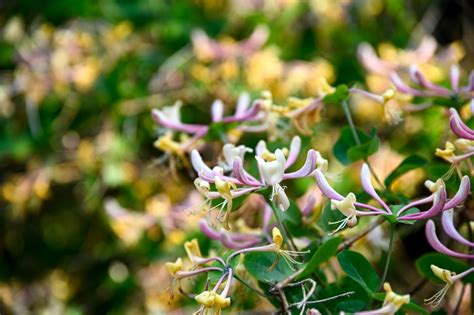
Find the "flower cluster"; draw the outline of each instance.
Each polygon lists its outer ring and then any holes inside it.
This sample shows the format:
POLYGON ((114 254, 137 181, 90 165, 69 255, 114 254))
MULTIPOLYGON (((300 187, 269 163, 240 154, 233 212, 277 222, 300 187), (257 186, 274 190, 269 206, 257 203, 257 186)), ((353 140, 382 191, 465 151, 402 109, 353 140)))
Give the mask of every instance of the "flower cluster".
POLYGON ((355 194, 351 192, 345 197, 333 189, 327 181, 323 173, 319 170, 315 170, 315 175, 318 185, 325 196, 331 200, 332 208, 340 211, 346 217, 340 221, 333 223, 340 223, 335 232, 339 231, 347 226, 352 227, 356 225, 358 216, 394 215, 398 221, 424 220, 432 218, 437 216, 445 211, 456 207, 464 202, 470 193, 470 181, 468 176, 464 176, 457 192, 451 199, 448 199, 444 181, 440 178, 436 182, 428 181, 425 182, 425 186, 431 191, 431 195, 411 202, 403 206, 396 212, 379 196, 372 183, 372 176, 368 165, 364 163, 361 170, 361 181, 364 191, 372 198, 380 204, 381 208, 364 203, 357 202, 355 194), (424 211, 412 213, 406 213, 410 210, 419 206, 431 203, 431 207, 424 211), (357 210, 357 208, 362 208, 366 211, 357 210))
POLYGON ((228 222, 229 216, 232 209, 233 199, 261 189, 271 188, 270 200, 275 203, 281 211, 287 210, 290 205, 289 200, 281 183, 285 180, 300 178, 311 175, 316 168, 317 160, 317 152, 313 150, 308 151, 305 163, 300 169, 293 172, 286 171, 296 162, 300 152, 301 142, 300 137, 294 137, 289 149, 277 149, 273 152, 269 151, 264 140, 257 144, 255 157, 259 174, 258 179, 244 169, 243 156, 248 150, 233 146, 224 146, 224 153, 226 166, 230 171, 225 171, 225 167, 217 166, 212 169, 205 164, 197 150, 193 150, 191 154, 191 162, 196 172, 199 177, 194 181, 198 190, 206 199, 204 208, 210 210, 220 206, 219 220, 223 223, 225 228, 229 229, 228 222), (225 200, 220 204, 211 208, 211 200, 219 198, 225 200), (211 184, 214 184, 216 190, 211 190, 211 184))

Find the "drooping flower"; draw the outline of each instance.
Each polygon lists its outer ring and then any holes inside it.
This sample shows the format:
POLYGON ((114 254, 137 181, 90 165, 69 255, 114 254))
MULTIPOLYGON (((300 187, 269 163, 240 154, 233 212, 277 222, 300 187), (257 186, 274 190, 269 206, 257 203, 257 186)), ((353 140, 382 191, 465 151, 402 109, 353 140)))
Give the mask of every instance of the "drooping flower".
MULTIPOLYGON (((459 252, 452 250, 447 247, 441 242, 437 236, 436 231, 436 226, 433 220, 429 220, 425 227, 425 232, 428 243, 437 251, 450 256, 459 258, 472 259, 474 258, 474 254, 467 254, 459 252)), ((459 231, 455 227, 453 222, 454 210, 450 209, 443 212, 442 217, 442 227, 446 234, 459 243, 467 246, 470 248, 474 248, 474 243, 470 241, 463 237, 459 231)))
POLYGON ((424 300, 425 304, 429 305, 433 308, 438 307, 441 302, 446 294, 449 290, 454 284, 456 282, 460 280, 471 273, 474 272, 474 268, 470 268, 459 274, 453 272, 446 269, 439 268, 438 266, 432 264, 430 267, 432 271, 438 279, 445 283, 445 286, 441 290, 436 293, 430 298, 424 300))

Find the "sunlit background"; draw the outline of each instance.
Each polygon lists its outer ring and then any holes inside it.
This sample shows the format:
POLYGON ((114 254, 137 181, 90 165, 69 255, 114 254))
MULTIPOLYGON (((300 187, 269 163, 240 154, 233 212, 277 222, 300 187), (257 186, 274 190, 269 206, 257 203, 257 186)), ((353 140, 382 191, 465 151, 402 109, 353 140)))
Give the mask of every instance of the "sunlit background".
MULTIPOLYGON (((182 101, 182 120, 190 122, 210 121, 210 104, 219 97, 226 105, 226 112, 231 112, 240 93, 249 92, 252 97, 259 97, 264 90, 271 92, 275 102, 287 102, 289 97, 313 98, 330 85, 356 82, 379 94, 391 86, 385 74, 393 64, 409 65, 415 60, 431 80, 444 80, 450 64, 460 62, 469 70, 474 64, 473 6, 469 1, 387 0, 294 0, 96 1, 49 0, 45 1, 0 1, 0 314, 167 314, 171 312, 188 314, 194 311, 194 301, 169 290, 172 281, 163 264, 184 253, 183 242, 197 236, 206 251, 214 245, 202 236, 197 225, 199 215, 193 210, 203 201, 192 185, 193 172, 186 154, 155 140, 165 133, 151 119, 150 110, 182 101), (371 48, 385 63, 387 69, 366 67, 360 51, 371 48), (437 52, 422 60, 415 53, 419 47, 437 52)), ((385 176, 402 160, 402 155, 415 151, 431 155, 444 131, 439 125, 440 111, 434 110, 425 115, 413 115, 397 128, 388 123, 382 109, 366 100, 355 99, 352 104, 356 121, 377 127, 390 145, 383 146, 373 165, 385 176)), ((311 146, 329 155, 343 121, 341 113, 330 108, 314 131, 311 146)), ((235 309, 271 311, 273 307, 244 289, 235 309)), ((414 172, 394 185, 403 193, 413 195, 424 176, 414 172)), ((275 126, 269 137, 275 139, 289 139, 292 134, 309 132, 303 125, 286 135, 286 126, 275 126)), ((399 257, 401 267, 420 255, 419 249, 406 245, 399 257)), ((216 159, 221 147, 212 142, 204 151, 207 159, 216 159)), ((376 262, 381 251, 363 252, 376 262)), ((259 134, 243 138, 247 143, 256 144, 259 134)), ((408 278, 398 280, 408 288, 415 284, 408 278)), ((418 231, 404 240, 415 245, 418 231)), ((401 107, 410 100, 402 97, 394 100, 401 107)), ((340 185, 354 184, 349 180, 340 185)))

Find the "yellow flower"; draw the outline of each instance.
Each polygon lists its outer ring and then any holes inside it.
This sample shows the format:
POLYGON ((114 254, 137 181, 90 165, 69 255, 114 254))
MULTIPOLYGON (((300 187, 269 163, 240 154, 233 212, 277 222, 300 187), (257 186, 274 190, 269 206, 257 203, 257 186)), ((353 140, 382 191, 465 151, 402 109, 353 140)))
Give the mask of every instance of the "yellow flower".
POLYGON ((283 237, 280 231, 277 227, 274 227, 272 230, 272 237, 273 241, 276 246, 276 251, 280 251, 283 245, 283 237))
POLYGON ((195 300, 200 304, 207 308, 209 308, 213 307, 216 301, 216 295, 217 295, 215 291, 205 291, 199 294, 200 295, 195 296, 195 300))
POLYGON ((202 257, 202 256, 197 238, 195 238, 190 241, 184 243, 184 245, 187 255, 192 262, 195 263, 195 257, 202 257))
POLYGON ((456 156, 454 152, 455 152, 455 147, 451 142, 447 141, 444 150, 437 148, 435 154, 436 156, 440 157, 449 162, 452 162, 452 158, 456 156))
POLYGON ((451 285, 453 282, 452 276, 456 274, 446 269, 444 269, 440 268, 435 265, 431 265, 430 267, 433 273, 442 281, 451 285))
POLYGON ((183 270, 183 262, 181 258, 178 258, 174 263, 170 262, 167 262, 165 265, 168 271, 171 275, 171 276, 176 277, 176 273, 183 270))
POLYGON ((385 307, 389 310, 386 314, 394 314, 404 305, 409 303, 410 301, 410 295, 400 295, 395 293, 388 282, 384 283, 384 290, 386 291, 386 295, 383 303, 383 307, 385 307))

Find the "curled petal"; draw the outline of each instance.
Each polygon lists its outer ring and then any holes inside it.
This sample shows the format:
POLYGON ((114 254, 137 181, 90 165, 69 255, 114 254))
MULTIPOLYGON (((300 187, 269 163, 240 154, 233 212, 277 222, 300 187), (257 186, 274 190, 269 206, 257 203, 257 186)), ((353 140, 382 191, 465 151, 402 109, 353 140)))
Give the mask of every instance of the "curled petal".
POLYGON ((191 162, 194 169, 197 173, 199 176, 204 175, 204 176, 213 178, 215 174, 215 172, 210 169, 204 162, 200 154, 197 150, 193 150, 191 153, 191 162))
POLYGON ((288 179, 299 178, 308 176, 315 170, 317 157, 316 151, 312 150, 308 151, 306 160, 304 165, 297 171, 290 173, 284 175, 283 177, 284 179, 288 179))
POLYGON ((224 110, 224 105, 222 101, 220 100, 215 100, 211 106, 212 121, 215 122, 217 122, 222 121, 224 110))
POLYGON ((454 208, 464 202, 469 195, 470 191, 470 181, 468 176, 464 176, 461 180, 461 183, 459 188, 457 192, 454 197, 445 204, 444 210, 454 208))
MULTIPOLYGON (((257 187, 249 187, 247 188, 241 188, 233 190, 230 191, 232 198, 237 198, 252 192, 259 188, 257 187)), ((222 198, 221 194, 219 192, 215 191, 211 191, 207 193, 207 198, 211 199, 215 199, 222 198)))
POLYGON ((443 87, 433 83, 426 78, 417 68, 416 66, 412 66, 411 68, 410 66, 410 74, 412 81, 419 85, 440 95, 449 96, 452 92, 443 87))
POLYGON ((237 102, 235 114, 237 116, 241 116, 248 108, 250 104, 250 97, 248 93, 241 93, 239 97, 237 102))
POLYGON ((457 93, 459 89, 459 81, 460 71, 458 66, 456 65, 452 65, 450 69, 450 78, 451 84, 453 91, 457 93))
POLYGON ((469 76, 469 80, 468 84, 464 87, 462 88, 462 92, 467 93, 474 91, 474 70, 472 70, 469 76))
POLYGON ((401 220, 422 220, 431 218, 436 216, 440 214, 444 209, 447 197, 446 190, 443 186, 437 193, 435 193, 432 207, 429 209, 425 211, 417 213, 406 215, 399 218, 401 220))
POLYGON ((381 60, 377 55, 374 49, 370 45, 366 43, 361 43, 358 47, 357 51, 359 60, 368 71, 375 73, 382 74, 386 74, 387 71, 391 70, 392 66, 388 63, 381 60))
POLYGON ((155 122, 160 125, 166 128, 178 131, 189 133, 207 133, 208 127, 204 125, 190 124, 185 124, 168 119, 160 110, 154 109, 152 111, 152 117, 155 122))
POLYGON ((426 223, 425 229, 426 237, 428 242, 433 248, 434 249, 439 252, 453 257, 462 258, 473 259, 474 255, 471 255, 457 252, 450 249, 440 242, 436 234, 436 229, 434 221, 430 220, 426 223))
POLYGON ((316 170, 315 172, 315 176, 318 186, 323 194, 330 199, 339 201, 343 199, 344 199, 344 197, 333 189, 329 184, 326 179, 322 172, 320 170, 316 170))
POLYGON ((413 208, 419 205, 425 204, 433 201, 434 197, 434 195, 430 195, 430 196, 414 201, 403 207, 398 211, 398 216, 399 216, 404 212, 409 209, 413 208))
POLYGON ((399 77, 397 73, 393 72, 390 75, 390 79, 400 93, 409 94, 415 96, 424 96, 424 93, 414 89, 409 86, 399 77))
POLYGON ((258 241, 253 240, 249 241, 238 241, 234 240, 229 236, 225 233, 220 232, 220 240, 222 244, 228 248, 233 249, 241 249, 250 247, 256 244, 258 241))
POLYGON ((224 122, 228 122, 226 123, 233 122, 248 121, 254 119, 260 112, 261 108, 261 104, 260 102, 256 102, 251 108, 244 112, 240 114, 235 114, 232 116, 225 117, 221 120, 224 122))
POLYGON ((218 240, 220 239, 220 233, 210 227, 205 219, 201 219, 199 222, 199 226, 202 233, 211 239, 218 240))
POLYGON ((301 146, 301 138, 298 136, 294 136, 291 142, 290 149, 286 164, 285 165, 285 169, 286 169, 292 165, 296 160, 300 152, 301 146))
POLYGON ((470 129, 462 120, 455 108, 450 108, 449 113, 450 111, 450 125, 453 132, 458 136, 465 139, 474 140, 474 130, 470 129))
POLYGON ((262 184, 251 175, 246 172, 243 167, 243 162, 241 158, 239 157, 235 157, 233 161, 233 173, 236 178, 244 184, 246 185, 253 186, 261 186, 262 184))
POLYGON ((455 240, 462 244, 472 247, 474 247, 474 242, 471 242, 464 238, 458 231, 455 227, 453 221, 453 216, 454 212, 453 208, 448 210, 444 211, 442 215, 442 220, 441 220, 443 228, 447 235, 448 235, 455 240))
POLYGON ((390 209, 388 206, 381 198, 377 193, 374 188, 372 184, 371 177, 371 173, 369 168, 367 164, 365 162, 362 167, 361 174, 361 180, 363 188, 370 196, 374 199, 389 213, 391 213, 390 209))
POLYGON ((310 195, 307 199, 305 204, 304 206, 301 210, 301 212, 303 216, 307 216, 311 214, 312 210, 313 210, 316 203, 316 197, 312 195, 310 195))

